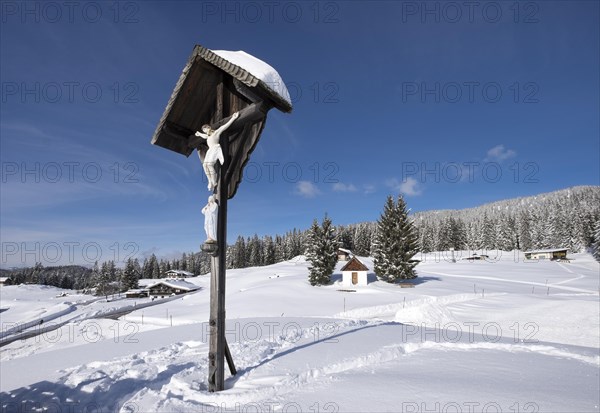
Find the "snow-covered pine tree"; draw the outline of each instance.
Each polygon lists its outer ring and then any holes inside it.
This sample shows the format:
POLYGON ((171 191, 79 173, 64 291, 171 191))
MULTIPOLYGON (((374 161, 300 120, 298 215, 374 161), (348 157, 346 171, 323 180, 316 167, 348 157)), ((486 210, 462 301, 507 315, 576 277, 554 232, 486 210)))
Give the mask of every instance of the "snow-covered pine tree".
POLYGON ((157 258, 153 252, 149 258, 145 259, 143 267, 143 278, 160 278, 160 270, 157 258))
POLYGON ((88 282, 88 285, 95 287, 96 287, 96 294, 98 294, 98 290, 97 286, 98 286, 101 280, 101 275, 100 270, 98 265, 98 261, 95 261, 94 265, 93 265, 90 279, 91 278, 90 282, 88 282))
POLYGON ((381 278, 389 282, 394 282, 401 279, 411 279, 417 277, 414 268, 417 263, 413 261, 414 255, 418 253, 417 239, 412 221, 408 217, 408 211, 404 199, 399 195, 396 205, 390 195, 386 201, 383 212, 378 222, 377 233, 374 244, 374 259, 375 273, 381 278))
POLYGON ((420 250, 425 253, 429 252, 434 251, 434 229, 430 223, 423 223, 419 234, 420 238, 419 246, 420 244, 420 250))
POLYGON ((354 250, 354 235, 352 231, 351 231, 349 227, 341 226, 336 227, 336 231, 340 248, 344 248, 350 250, 354 250))
POLYGON ((495 219, 487 215, 487 213, 484 213, 483 218, 480 229, 481 229, 481 240, 482 248, 489 250, 494 249, 496 245, 495 223, 495 219))
POLYGON ((188 263, 187 255, 184 251, 182 254, 182 256, 180 261, 179 269, 184 271, 188 271, 187 263, 188 263))
POLYGON ((320 284, 321 278, 321 269, 323 266, 323 258, 320 253, 319 249, 321 237, 322 239, 321 228, 315 218, 307 234, 307 244, 305 254, 307 261, 311 264, 309 268, 309 281, 312 286, 320 284))
POLYGON ((238 236, 236 241, 232 250, 232 268, 244 268, 248 266, 247 261, 247 250, 245 240, 243 236, 238 236))
POLYGON ((362 256, 368 256, 370 252, 371 237, 371 233, 369 229, 367 224, 358 224, 354 230, 354 239, 352 243, 354 246, 353 252, 357 255, 362 256))
POLYGON ((593 251, 592 250, 593 255, 598 262, 600 262, 600 220, 599 218, 596 222, 594 233, 594 240, 592 245, 593 251))
POLYGON ((254 267, 263 265, 262 247, 262 243, 257 234, 254 234, 252 238, 248 239, 247 245, 248 257, 248 266, 254 267))
POLYGON ((511 225, 508 216, 501 214, 495 223, 495 227, 496 239, 495 248, 504 251, 510 251, 514 248, 513 235, 511 225))
POLYGON ((138 258, 135 258, 133 261, 134 270, 136 273, 138 277, 138 279, 142 277, 142 269, 139 262, 138 258))
POLYGON ((516 248, 525 251, 532 249, 531 233, 530 226, 530 218, 528 212, 525 210, 519 213, 516 223, 516 229, 517 233, 516 238, 516 248))
POLYGON ((272 237, 268 235, 264 237, 263 244, 263 264, 268 265, 275 264, 276 260, 275 244, 272 237))
POLYGON ((324 285, 329 283, 337 261, 337 255, 338 243, 336 237, 335 230, 330 219, 326 215, 320 227, 316 219, 315 219, 307 234, 305 255, 307 260, 311 264, 309 268, 309 281, 311 285, 324 285))
POLYGON ((285 261, 285 253, 283 237, 279 235, 276 235, 275 240, 275 262, 280 262, 285 261))
POLYGON ((126 289, 133 289, 138 288, 138 275, 135 268, 134 262, 132 258, 128 258, 123 273, 123 284, 126 289))
POLYGON ((378 222, 377 230, 374 242, 373 243, 372 250, 374 261, 374 270, 377 275, 389 282, 393 282, 393 278, 390 273, 392 255, 395 251, 395 220, 395 205, 392 196, 387 197, 383 212, 378 222))
POLYGON ((169 272, 168 261, 163 260, 162 258, 159 262, 159 274, 158 278, 165 277, 167 272, 168 270, 169 272))
POLYGON ((110 278, 110 268, 108 262, 103 262, 101 265, 97 281, 96 288, 96 295, 105 295, 107 298, 109 288, 110 278))
POLYGON ((451 241, 450 245, 456 250, 461 250, 465 248, 466 244, 466 228, 464 223, 461 219, 457 219, 451 218, 451 241))
POLYGON ((291 234, 292 234, 291 238, 292 246, 292 255, 290 258, 296 257, 297 256, 303 254, 303 253, 305 249, 304 237, 303 232, 294 228, 291 234))
POLYGON ((466 229, 466 249, 473 251, 479 249, 478 236, 478 227, 476 222, 472 221, 467 224, 466 229))
POLYGON ((284 236, 283 241, 284 257, 285 260, 289 260, 295 257, 294 252, 295 254, 293 235, 291 231, 288 231, 284 236))
POLYGON ((339 243, 336 232, 331 220, 326 214, 322 223, 323 247, 323 252, 325 259, 325 272, 328 278, 327 282, 330 282, 330 277, 334 270, 338 260, 337 253, 339 247, 339 243))
POLYGON ((442 220, 440 224, 436 229, 437 232, 435 236, 436 243, 435 247, 437 251, 444 251, 448 250, 451 246, 452 230, 452 225, 451 218, 449 216, 442 220))
POLYGON ((141 278, 152 278, 152 269, 150 265, 150 261, 148 258, 144 258, 142 269, 141 278))

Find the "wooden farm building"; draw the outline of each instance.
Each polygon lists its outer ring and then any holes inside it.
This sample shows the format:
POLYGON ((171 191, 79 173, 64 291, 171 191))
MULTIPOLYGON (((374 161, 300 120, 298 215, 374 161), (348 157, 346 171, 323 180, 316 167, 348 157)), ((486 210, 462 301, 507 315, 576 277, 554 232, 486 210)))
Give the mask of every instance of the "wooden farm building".
POLYGON ((462 258, 462 260, 473 261, 485 260, 489 258, 489 256, 484 254, 479 255, 475 253, 471 255, 472 256, 462 258))
POLYGON ((553 260, 566 259, 567 255, 568 248, 558 248, 556 249, 549 249, 533 250, 524 252, 525 258, 528 259, 535 259, 533 260, 546 259, 553 260))
POLYGON ((341 269, 343 278, 342 277, 342 281, 344 286, 365 286, 368 284, 367 275, 368 269, 360 260, 353 256, 343 268, 341 269))
POLYGON ((142 298, 149 297, 149 290, 147 289, 132 289, 125 292, 126 299, 127 298, 142 298))
POLYGON ((338 261, 348 261, 353 255, 353 254, 350 250, 341 248, 339 248, 337 253, 338 257, 338 261))
POLYGON ((5 285, 12 285, 12 279, 9 277, 0 277, 0 286, 5 285))
POLYGON ((170 271, 166 271, 165 275, 169 278, 182 278, 193 277, 196 275, 192 273, 187 271, 181 270, 168 270, 170 271))
POLYGON ((183 280, 177 279, 165 279, 146 287, 149 291, 149 295, 153 297, 159 297, 163 298, 169 296, 182 294, 194 291, 200 288, 196 285, 183 280))

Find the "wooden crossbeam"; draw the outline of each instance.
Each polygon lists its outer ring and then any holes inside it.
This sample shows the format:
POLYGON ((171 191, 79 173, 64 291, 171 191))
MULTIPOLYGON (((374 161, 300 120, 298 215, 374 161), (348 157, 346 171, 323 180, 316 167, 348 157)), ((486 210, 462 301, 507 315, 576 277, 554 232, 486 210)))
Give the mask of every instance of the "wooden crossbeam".
MULTIPOLYGON (((258 102, 248 106, 240 111, 239 112, 239 116, 224 133, 224 137, 228 138, 230 142, 236 139, 238 135, 235 133, 242 130, 247 125, 253 124, 263 119, 266 115, 269 109, 267 105, 263 102, 258 102)), ((196 149, 202 145, 206 145, 205 141, 203 138, 191 135, 188 140, 188 147, 196 149)), ((224 118, 214 124, 210 125, 210 126, 214 131, 226 123, 231 119, 231 116, 224 118)))

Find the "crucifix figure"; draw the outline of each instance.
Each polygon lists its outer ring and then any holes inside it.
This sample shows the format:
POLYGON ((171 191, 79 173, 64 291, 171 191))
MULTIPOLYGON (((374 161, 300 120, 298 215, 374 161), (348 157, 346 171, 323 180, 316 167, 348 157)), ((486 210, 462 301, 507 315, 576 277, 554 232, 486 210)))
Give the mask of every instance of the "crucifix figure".
POLYGON ((205 220, 204 227, 207 237, 207 242, 213 242, 217 240, 217 218, 218 206, 214 195, 210 195, 208 198, 208 202, 206 206, 203 207, 202 212, 205 216, 205 220))
POLYGON ((202 125, 202 132, 196 131, 195 136, 200 137, 206 140, 208 147, 203 163, 203 168, 208 179, 208 190, 213 191, 217 186, 218 178, 215 166, 216 161, 218 160, 222 166, 224 162, 223 153, 220 144, 220 135, 238 118, 239 113, 235 112, 227 123, 215 130, 214 130, 208 125, 202 125))

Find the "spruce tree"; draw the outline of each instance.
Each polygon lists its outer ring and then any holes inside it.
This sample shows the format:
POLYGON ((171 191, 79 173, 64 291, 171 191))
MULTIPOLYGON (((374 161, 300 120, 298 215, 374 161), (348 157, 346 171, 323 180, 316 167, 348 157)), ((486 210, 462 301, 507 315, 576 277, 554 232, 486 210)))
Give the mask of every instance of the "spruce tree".
POLYGON ((316 219, 315 219, 307 235, 305 257, 310 262, 309 273, 309 281, 311 285, 324 285, 330 283, 332 274, 335 268, 337 261, 337 256, 338 242, 336 238, 335 230, 330 219, 326 215, 320 227, 316 219))
POLYGON ((276 235, 275 240, 275 260, 276 262, 280 262, 285 261, 285 253, 283 237, 279 235, 276 235))
POLYGON ((110 268, 108 262, 103 262, 101 265, 97 283, 96 295, 105 295, 107 299, 109 287, 110 279, 110 268))
POLYGON ((151 274, 151 278, 156 279, 160 278, 161 274, 158 260, 154 253, 152 254, 150 258, 150 264, 151 274))
POLYGON ((399 196, 396 205, 390 195, 386 201, 383 212, 378 222, 374 248, 374 261, 375 273, 385 281, 392 282, 403 279, 411 279, 417 277, 414 268, 417 263, 413 261, 413 257, 418 251, 417 239, 412 221, 408 218, 408 211, 403 198, 399 196))
POLYGON ((180 261, 179 268, 180 269, 186 271, 188 271, 187 263, 188 261, 187 256, 186 252, 182 253, 182 257, 180 261))
POLYGON ((307 245, 305 253, 306 259, 311 265, 309 268, 309 281, 311 285, 319 285, 321 278, 321 273, 320 269, 322 266, 321 262, 322 258, 319 253, 319 241, 322 237, 321 232, 321 228, 315 218, 307 234, 307 245))
POLYGON ((594 235, 594 240, 592 245, 593 249, 593 255, 595 259, 599 262, 600 262, 600 219, 598 219, 595 226, 594 235))
POLYGON ((100 283, 101 276, 100 274, 100 270, 98 265, 98 261, 95 261, 95 262, 92 268, 90 276, 90 282, 86 283, 90 286, 92 286, 96 287, 96 294, 98 294, 98 286, 100 283))
POLYGON ((238 236, 236 241, 232 252, 233 256, 232 258, 233 264, 233 268, 244 268, 248 266, 247 260, 247 256, 246 245, 244 237, 238 236))
POLYGON ((365 256, 369 255, 370 249, 370 234, 365 224, 358 224, 354 231, 354 238, 353 242, 354 248, 353 252, 357 255, 361 256, 365 256))
POLYGON ((336 264, 338 260, 337 253, 339 247, 339 243, 336 232, 331 220, 326 215, 322 223, 323 244, 322 251, 325 258, 325 272, 328 278, 333 274, 336 264))
POLYGON ((430 252, 434 250, 434 242, 433 227, 427 223, 423 223, 420 230, 419 235, 419 246, 421 251, 425 253, 430 252))
POLYGON ((165 259, 160 259, 158 266, 159 270, 159 274, 157 278, 167 277, 167 271, 169 271, 168 265, 168 261, 163 260, 165 259))
POLYGON ((142 276, 142 269, 139 262, 138 258, 135 258, 133 261, 134 270, 138 277, 139 278, 143 277, 142 276))
POLYGON ((387 280, 388 282, 393 280, 387 276, 391 267, 391 257, 394 247, 395 207, 394 202, 392 197, 389 195, 384 206, 384 210, 377 224, 377 230, 373 247, 374 267, 375 272, 378 276, 387 280))
POLYGON ((128 258, 124 269, 123 276, 123 284, 126 289, 133 289, 138 288, 138 274, 135 267, 134 262, 132 258, 128 258))
POLYGON ((152 278, 152 270, 150 265, 150 261, 148 258, 144 258, 144 259, 141 272, 141 278, 152 278))
POLYGON ((265 236, 263 243, 263 265, 270 265, 276 263, 275 244, 271 236, 265 236))

